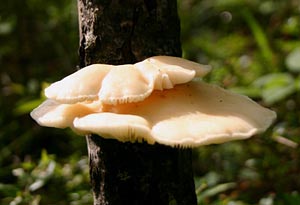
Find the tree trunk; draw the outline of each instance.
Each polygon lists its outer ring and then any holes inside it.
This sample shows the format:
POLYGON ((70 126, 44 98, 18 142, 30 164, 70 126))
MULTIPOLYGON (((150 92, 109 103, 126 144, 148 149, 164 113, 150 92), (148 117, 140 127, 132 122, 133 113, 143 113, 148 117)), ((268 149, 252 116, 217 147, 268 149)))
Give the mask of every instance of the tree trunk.
MULTIPOLYGON (((108 140, 95 135, 87 136, 90 164, 90 173, 95 205, 122 205, 126 204, 135 205, 168 205, 172 204, 185 205, 196 205, 196 198, 193 177, 191 155, 191 149, 177 149, 157 144, 151 145, 144 143, 122 143, 115 140, 108 140)), ((134 63, 155 55, 164 55, 181 56, 180 31, 176 0, 124 0, 120 1, 114 0, 99 1, 83 0, 78 0, 80 32, 80 46, 79 50, 81 67, 94 63, 119 64, 134 63)))

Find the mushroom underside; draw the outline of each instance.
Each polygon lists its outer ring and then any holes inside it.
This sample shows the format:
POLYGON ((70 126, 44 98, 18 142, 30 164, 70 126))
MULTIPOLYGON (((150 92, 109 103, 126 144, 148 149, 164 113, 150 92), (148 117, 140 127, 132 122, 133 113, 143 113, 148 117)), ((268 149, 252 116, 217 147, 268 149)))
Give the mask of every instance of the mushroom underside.
MULTIPOLYGON (((221 88, 202 82, 192 82, 176 86, 171 90, 155 91, 147 98, 142 102, 112 105, 103 105, 101 112, 76 118, 73 127, 81 131, 89 132, 109 138, 116 138, 114 135, 115 129, 119 129, 124 130, 116 137, 121 141, 135 141, 135 139, 143 139, 149 142, 157 142, 163 144, 172 146, 193 147, 203 145, 221 143, 228 141, 248 138, 251 136, 264 131, 268 128, 275 118, 276 114, 268 109, 264 108, 247 97, 232 93, 221 88), (114 119, 123 119, 120 124, 112 123, 109 129, 102 129, 103 115, 107 115, 110 112, 114 119), (132 120, 126 121, 125 117, 132 116, 132 120), (140 118, 134 123, 134 116, 140 118)), ((110 118, 106 118, 109 123, 110 118)))

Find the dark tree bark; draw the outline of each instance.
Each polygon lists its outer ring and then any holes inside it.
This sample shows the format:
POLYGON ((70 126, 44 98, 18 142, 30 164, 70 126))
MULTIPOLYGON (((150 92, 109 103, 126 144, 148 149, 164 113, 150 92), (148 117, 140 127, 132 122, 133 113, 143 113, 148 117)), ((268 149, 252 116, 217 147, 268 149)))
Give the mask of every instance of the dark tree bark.
MULTIPOLYGON (((122 143, 115 140, 108 140, 92 134, 87 139, 90 161, 90 170, 91 180, 94 196, 94 204, 101 205, 122 205, 126 204, 135 205, 168 205, 172 204, 185 205, 196 205, 196 198, 193 177, 191 157, 191 149, 177 149, 157 144, 151 145, 144 143, 122 143)), ((134 63, 155 55, 164 55, 181 56, 180 31, 176 0, 119 0, 78 0, 80 31, 80 67, 95 63, 117 64, 134 63)))

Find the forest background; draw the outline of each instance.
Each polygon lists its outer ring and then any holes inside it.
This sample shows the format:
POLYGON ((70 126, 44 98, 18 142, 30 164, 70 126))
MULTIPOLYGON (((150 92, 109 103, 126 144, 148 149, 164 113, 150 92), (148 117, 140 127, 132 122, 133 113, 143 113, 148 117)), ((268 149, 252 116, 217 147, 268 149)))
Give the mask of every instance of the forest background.
MULTIPOLYGON (((300 205, 300 153, 298 145, 300 141, 299 111, 300 99, 300 2, 296 0, 182 0, 178 2, 178 10, 181 20, 181 37, 184 58, 213 66, 213 70, 204 80, 236 92, 247 95, 261 104, 276 111, 279 117, 272 127, 264 134, 245 141, 232 142, 221 145, 212 145, 194 149, 194 167, 196 190, 199 204, 246 205, 254 204, 265 205, 300 205)), ((10 0, 0 4, 0 128, 0 204, 30 204, 83 205, 92 203, 92 194, 90 186, 86 143, 84 137, 77 136, 68 130, 40 127, 30 118, 29 112, 44 99, 42 90, 51 83, 75 71, 78 65, 78 51, 79 39, 76 1, 66 0, 50 0, 46 1, 28 0, 24 1, 10 0)))

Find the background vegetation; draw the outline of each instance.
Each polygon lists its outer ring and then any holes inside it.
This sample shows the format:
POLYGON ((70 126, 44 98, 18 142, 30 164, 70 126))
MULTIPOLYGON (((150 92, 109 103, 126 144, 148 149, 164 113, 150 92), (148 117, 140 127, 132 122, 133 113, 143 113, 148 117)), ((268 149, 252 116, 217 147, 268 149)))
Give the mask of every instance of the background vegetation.
MULTIPOLYGON (((211 64, 214 70, 205 80, 251 97, 263 105, 271 108, 277 112, 278 118, 274 125, 265 134, 243 141, 203 147, 194 150, 195 180, 199 204, 246 205, 254 204, 265 205, 300 205, 300 169, 298 144, 300 140, 299 114, 300 94, 300 2, 295 0, 183 0, 178 3, 182 27, 182 41, 184 57, 203 63, 211 64)), ((0 8, 0 108, 0 203, 13 205, 22 204, 56 204, 61 205, 91 204, 92 199, 89 182, 87 154, 85 139, 74 135, 70 130, 62 130, 40 127, 33 122, 28 113, 43 100, 42 89, 50 83, 74 71, 78 62, 77 52, 78 46, 78 34, 76 1, 66 0, 56 0, 40 1, 32 0, 22 1, 12 0, 1 3, 0 8)))

